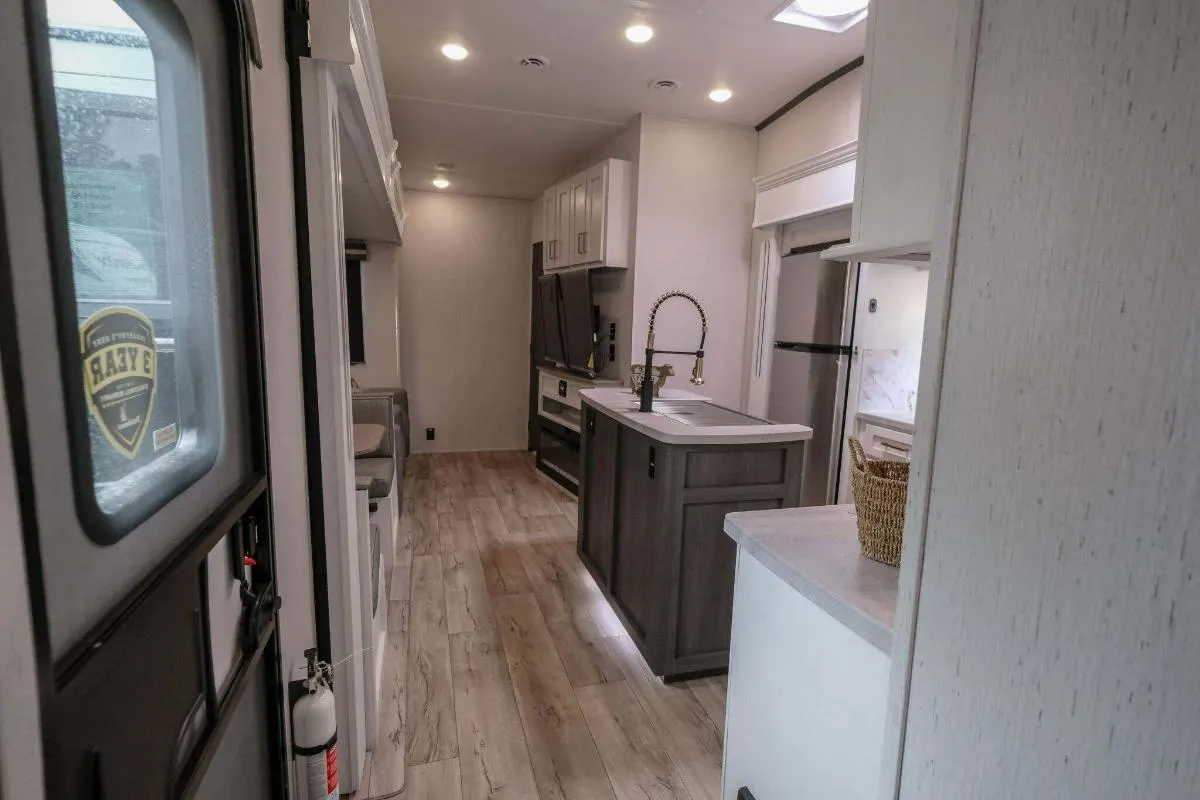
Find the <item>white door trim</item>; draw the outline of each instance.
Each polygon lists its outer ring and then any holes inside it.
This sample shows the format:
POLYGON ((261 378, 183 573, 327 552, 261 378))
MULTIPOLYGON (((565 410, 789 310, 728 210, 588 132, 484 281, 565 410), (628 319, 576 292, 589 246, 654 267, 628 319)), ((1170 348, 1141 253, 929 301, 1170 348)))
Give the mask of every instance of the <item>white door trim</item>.
POLYGON ((900 800, 903 760, 931 491, 935 460, 948 320, 950 312, 962 200, 982 8, 982 0, 962 0, 956 20, 950 123, 952 128, 949 170, 945 171, 935 223, 919 385, 913 452, 894 628, 892 660, 882 758, 879 796, 881 800, 900 800))

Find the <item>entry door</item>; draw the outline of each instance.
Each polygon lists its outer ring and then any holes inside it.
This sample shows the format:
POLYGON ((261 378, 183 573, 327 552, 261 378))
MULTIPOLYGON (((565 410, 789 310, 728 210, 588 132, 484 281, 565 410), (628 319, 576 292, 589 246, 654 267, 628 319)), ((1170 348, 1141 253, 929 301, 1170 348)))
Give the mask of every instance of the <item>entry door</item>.
MULTIPOLYGON (((19 462, 39 653, 48 797, 168 798, 195 791, 230 725, 240 697, 268 698, 265 713, 239 716, 270 723, 253 735, 279 760, 281 731, 272 538, 265 460, 257 279, 249 157, 245 18, 236 3, 208 0, 0 0, 0 68, 5 76, 0 123, 0 166, 6 255, 0 345, 18 380, 5 384, 19 462), (243 692, 250 681, 270 691, 243 692)), ((280 764, 247 765, 245 774, 273 776, 241 796, 262 797, 280 785, 280 764)))

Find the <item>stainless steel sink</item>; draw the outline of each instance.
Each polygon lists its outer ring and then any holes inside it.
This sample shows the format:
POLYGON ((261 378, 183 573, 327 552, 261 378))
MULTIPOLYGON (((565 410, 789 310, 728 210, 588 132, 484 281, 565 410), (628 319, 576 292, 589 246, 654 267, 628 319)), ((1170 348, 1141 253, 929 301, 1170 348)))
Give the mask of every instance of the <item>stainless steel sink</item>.
MULTIPOLYGON (((737 426, 768 425, 770 422, 710 403, 701 401, 655 400, 653 406, 653 413, 660 415, 686 425, 697 427, 737 426)), ((639 405, 633 404, 630 410, 637 411, 639 405)))

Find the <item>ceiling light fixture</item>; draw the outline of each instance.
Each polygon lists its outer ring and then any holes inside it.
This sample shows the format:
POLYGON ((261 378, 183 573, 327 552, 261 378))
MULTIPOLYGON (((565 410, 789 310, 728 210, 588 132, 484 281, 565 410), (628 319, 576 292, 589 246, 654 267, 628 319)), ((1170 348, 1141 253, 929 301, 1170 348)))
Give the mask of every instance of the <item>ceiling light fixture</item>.
POLYGON ((708 96, 711 101, 717 103, 723 103, 729 100, 733 94, 731 90, 727 88, 718 88, 711 91, 708 96))
POLYGON ((450 181, 443 177, 438 177, 432 180, 432 185, 439 189, 447 189, 450 185, 450 181))
POLYGON ((642 44, 649 41, 653 38, 654 32, 650 26, 643 24, 634 24, 625 29, 625 37, 631 42, 637 44, 642 44))
POLYGON ((869 0, 791 0, 788 4, 773 15, 772 19, 777 22, 837 33, 845 32, 866 18, 869 8, 869 0))
POLYGON ((465 47, 460 44, 454 43, 447 43, 442 46, 441 51, 444 56, 449 59, 455 61, 462 61, 468 57, 469 52, 465 47))

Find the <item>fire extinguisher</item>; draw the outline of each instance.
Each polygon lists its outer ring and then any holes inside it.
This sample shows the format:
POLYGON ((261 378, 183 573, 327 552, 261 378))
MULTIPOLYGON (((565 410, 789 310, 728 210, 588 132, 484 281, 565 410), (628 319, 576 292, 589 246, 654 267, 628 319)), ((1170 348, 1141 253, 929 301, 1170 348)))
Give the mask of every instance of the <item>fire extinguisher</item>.
POLYGON ((339 793, 336 714, 334 694, 332 690, 332 669, 329 664, 317 661, 317 649, 305 650, 307 662, 306 692, 293 704, 293 751, 296 758, 301 800, 338 800, 339 793))

